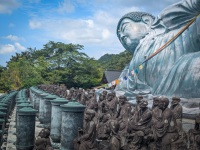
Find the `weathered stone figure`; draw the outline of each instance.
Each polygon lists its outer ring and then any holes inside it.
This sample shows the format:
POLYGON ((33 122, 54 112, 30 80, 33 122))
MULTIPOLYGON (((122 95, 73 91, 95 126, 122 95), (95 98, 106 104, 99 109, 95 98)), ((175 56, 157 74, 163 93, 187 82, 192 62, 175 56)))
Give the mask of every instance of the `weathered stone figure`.
POLYGON ((132 108, 130 104, 130 103, 127 102, 127 98, 123 95, 124 96, 119 96, 119 109, 117 113, 115 114, 117 114, 116 119, 118 120, 119 124, 119 129, 118 134, 120 135, 121 141, 121 148, 126 148, 124 147, 128 144, 125 142, 127 130, 128 124, 128 120, 129 120, 131 116, 131 112, 132 108))
POLYGON ((182 112, 183 114, 182 106, 180 104, 180 98, 176 97, 172 97, 171 107, 170 108, 172 111, 176 120, 178 131, 182 130, 182 112))
POLYGON ((148 144, 147 143, 148 141, 144 139, 148 139, 148 136, 151 132, 151 125, 152 113, 147 106, 148 106, 148 104, 147 100, 143 99, 142 101, 141 99, 140 105, 139 103, 140 109, 136 111, 135 112, 135 113, 131 119, 128 125, 128 132, 130 133, 129 138, 130 139, 128 143, 129 143, 129 149, 146 149, 148 144))
POLYGON ((158 107, 159 101, 159 97, 154 97, 153 100, 152 110, 153 110, 158 107))
POLYGON ((49 135, 50 137, 50 131, 47 129, 42 129, 39 133, 37 138, 35 142, 34 150, 53 150, 50 140, 49 135))
POLYGON ((158 106, 160 110, 158 110, 156 114, 154 112, 154 118, 158 118, 156 119, 158 120, 154 121, 155 135, 155 141, 156 141, 158 146, 162 146, 162 149, 165 150, 171 149, 171 146, 172 142, 176 141, 178 138, 179 137, 177 129, 176 120, 174 117, 174 115, 171 109, 168 108, 169 103, 169 99, 166 97, 161 97, 158 106))
POLYGON ((108 139, 110 135, 110 131, 109 120, 111 118, 110 114, 104 114, 99 118, 99 122, 97 126, 97 138, 100 140, 108 140, 108 139))
POLYGON ((94 121, 93 120, 93 119, 95 115, 95 114, 94 110, 88 109, 87 109, 85 113, 84 120, 85 120, 84 127, 83 129, 79 129, 79 133, 78 138, 74 140, 74 150, 96 150, 96 125, 94 121))
POLYGON ((135 95, 139 92, 148 94, 148 93, 171 96, 175 95, 180 97, 189 98, 200 98, 200 73, 199 75, 200 68, 200 29, 199 22, 200 24, 200 17, 197 17, 200 13, 200 0, 183 0, 166 8, 156 17, 153 16, 147 13, 139 12, 134 12, 124 15, 119 21, 117 28, 117 35, 120 41, 125 48, 133 53, 133 57, 128 68, 127 74, 131 74, 132 70, 139 69, 139 65, 143 62, 158 49, 163 46, 166 42, 170 40, 195 17, 198 18, 190 26, 162 51, 143 64, 142 68, 137 75, 137 73, 128 77, 128 80, 118 84, 116 90, 120 90, 125 89, 126 94, 135 95))
POLYGON ((189 146, 190 150, 199 150, 200 148, 200 114, 196 117, 195 122, 195 127, 194 129, 190 129, 189 132, 189 136, 190 148, 189 146))
POLYGON ((106 103, 106 100, 102 92, 99 96, 98 105, 98 110, 99 114, 102 113, 106 103))
POLYGON ((120 150, 121 144, 120 146, 121 141, 120 143, 120 137, 118 133, 119 129, 119 124, 117 120, 111 120, 110 123, 111 136, 109 144, 109 150, 120 150))
POLYGON ((117 111, 118 100, 116 98, 114 93, 108 93, 107 97, 106 106, 107 104, 106 108, 107 107, 109 112, 107 113, 111 113, 110 114, 112 118, 115 118, 116 115, 115 114, 117 111))

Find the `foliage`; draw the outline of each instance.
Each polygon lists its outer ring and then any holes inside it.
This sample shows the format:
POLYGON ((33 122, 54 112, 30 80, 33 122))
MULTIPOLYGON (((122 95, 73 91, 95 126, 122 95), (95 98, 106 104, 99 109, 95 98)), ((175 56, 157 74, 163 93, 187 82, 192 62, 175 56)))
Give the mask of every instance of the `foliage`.
POLYGON ((101 65, 104 71, 105 70, 123 70, 128 63, 129 63, 132 58, 132 54, 126 50, 125 51, 120 53, 121 54, 106 54, 101 57, 100 58, 98 61, 101 65))
POLYGON ((42 49, 37 50, 36 48, 28 48, 27 51, 20 53, 16 53, 15 56, 12 56, 6 67, 0 66, 0 90, 7 91, 12 89, 15 90, 28 87, 35 85, 44 83, 51 84, 64 84, 70 87, 79 87, 90 88, 99 85, 103 74, 102 69, 98 66, 100 66, 97 61, 89 57, 84 53, 80 51, 83 50, 83 46, 78 44, 67 44, 60 42, 56 42, 50 41, 44 45, 42 49))

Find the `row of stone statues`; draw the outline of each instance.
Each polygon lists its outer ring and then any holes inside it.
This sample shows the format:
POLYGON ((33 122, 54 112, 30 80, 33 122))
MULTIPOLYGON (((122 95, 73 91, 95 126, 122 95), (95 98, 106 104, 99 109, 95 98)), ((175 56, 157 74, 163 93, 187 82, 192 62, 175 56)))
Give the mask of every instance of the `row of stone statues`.
POLYGON ((200 149, 200 136, 199 119, 196 119, 196 124, 194 129, 189 130, 188 134, 183 130, 182 125, 182 107, 179 102, 180 102, 180 98, 176 97, 172 97, 171 105, 169 108, 169 98, 162 96, 153 98, 153 104, 152 108, 148 108, 148 100, 139 95, 136 97, 137 101, 137 105, 130 104, 125 96, 121 96, 117 97, 115 92, 111 92, 103 91, 99 96, 99 98, 97 102, 94 90, 90 90, 88 94, 90 99, 87 100, 85 113, 84 120, 84 128, 78 130, 78 137, 74 141, 74 149, 77 150, 102 149, 107 150, 141 150, 150 149, 155 150, 159 149, 166 150, 174 149, 172 150, 183 149, 200 149))
POLYGON ((74 141, 74 149, 80 150, 97 149, 111 150, 154 149, 152 150, 161 149, 196 149, 200 148, 200 130, 199 126, 200 122, 200 117, 196 119, 196 124, 194 129, 191 129, 187 134, 182 127, 182 108, 179 97, 173 97, 171 103, 170 108, 169 106, 170 102, 168 98, 163 96, 153 98, 153 104, 150 109, 148 105, 148 99, 146 99, 141 95, 136 95, 136 104, 129 103, 124 95, 117 97, 115 91, 102 91, 97 98, 96 94, 94 89, 85 90, 81 88, 71 88, 69 91, 66 86, 50 85, 41 85, 39 89, 52 93, 70 100, 77 101, 87 106, 85 111, 84 120, 84 125, 83 129, 78 129, 78 137, 74 141))
POLYGON ((90 94, 89 93, 89 89, 85 91, 83 88, 73 88, 73 87, 69 89, 64 85, 57 85, 51 84, 53 85, 49 85, 43 84, 45 85, 39 85, 38 88, 49 93, 51 93, 60 97, 65 98, 68 100, 73 101, 77 101, 85 105, 87 100, 91 98, 88 97, 92 95, 90 94))

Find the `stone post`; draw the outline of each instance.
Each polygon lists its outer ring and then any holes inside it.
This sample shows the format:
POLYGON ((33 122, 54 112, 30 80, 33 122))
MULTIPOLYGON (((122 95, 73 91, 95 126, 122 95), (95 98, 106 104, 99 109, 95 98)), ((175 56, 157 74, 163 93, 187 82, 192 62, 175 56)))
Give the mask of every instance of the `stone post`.
POLYGON ((73 141, 78 135, 78 128, 83 128, 83 124, 84 114, 85 106, 77 102, 68 102, 67 104, 61 105, 62 111, 62 116, 61 133, 61 145, 60 150, 72 150, 73 148, 73 141))
POLYGON ((51 123, 51 100, 53 100, 59 97, 54 95, 53 95, 49 95, 45 97, 44 100, 44 119, 43 117, 44 128, 46 128, 50 129, 51 123))
POLYGON ((41 91, 37 90, 36 93, 35 98, 34 96, 34 101, 33 105, 34 109, 39 110, 39 106, 41 97, 39 96, 42 94, 46 94, 41 91))
POLYGON ((37 111, 38 110, 33 109, 29 107, 25 107, 19 110, 18 111, 18 120, 17 127, 16 132, 17 130, 17 135, 16 146, 17 150, 32 150, 34 146, 35 132, 35 119, 37 111))
POLYGON ((33 108, 32 104, 26 103, 21 103, 17 105, 16 112, 16 125, 17 127, 18 115, 18 111, 21 109, 25 107, 28 107, 33 108))
POLYGON ((39 106, 39 111, 38 118, 41 124, 43 124, 44 120, 44 101, 45 103, 44 99, 45 97, 49 95, 50 94, 44 93, 40 93, 40 97, 39 106))
POLYGON ((60 143, 61 135, 61 129, 62 115, 62 111, 60 105, 68 103, 69 101, 64 98, 58 98, 54 100, 51 100, 52 109, 51 116, 51 131, 50 135, 53 142, 58 143, 60 143))

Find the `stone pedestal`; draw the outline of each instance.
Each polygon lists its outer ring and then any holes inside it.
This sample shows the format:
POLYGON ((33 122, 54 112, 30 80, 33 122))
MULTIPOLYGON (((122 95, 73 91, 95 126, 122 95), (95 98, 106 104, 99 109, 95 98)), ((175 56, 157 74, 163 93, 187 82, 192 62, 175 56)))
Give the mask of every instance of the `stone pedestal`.
POLYGON ((40 97, 39 106, 39 111, 38 118, 41 124, 43 124, 44 120, 44 107, 45 103, 44 105, 45 101, 44 102, 45 99, 44 98, 50 94, 44 93, 40 93, 40 97))
POLYGON ((83 124, 84 114, 85 106, 77 102, 68 102, 67 104, 61 105, 62 111, 62 116, 61 133, 61 145, 60 150, 72 150, 73 148, 73 141, 78 135, 78 128, 83 128, 83 124))
POLYGON ((67 104, 69 101, 63 98, 58 98, 56 99, 51 101, 52 108, 51 115, 51 131, 50 135, 53 142, 58 143, 60 142, 61 136, 61 129, 62 115, 62 111, 60 105, 65 104, 67 104))
POLYGON ((34 109, 39 110, 40 101, 41 97, 40 95, 45 93, 41 92, 42 91, 37 91, 35 97, 34 96, 34 101, 33 105, 34 109))
POLYGON ((17 125, 18 115, 18 111, 23 108, 26 107, 33 108, 32 104, 26 103, 21 103, 17 105, 16 110, 16 127, 17 125))
POLYGON ((50 129, 51 123, 51 100, 53 100, 59 97, 54 95, 53 95, 49 95, 45 97, 44 100, 44 119, 43 117, 44 128, 46 128, 50 129))
POLYGON ((37 110, 33 109, 29 107, 25 107, 19 110, 18 111, 18 121, 16 130, 17 132, 17 137, 16 146, 17 150, 32 150, 34 146, 35 132, 35 118, 37 110))

